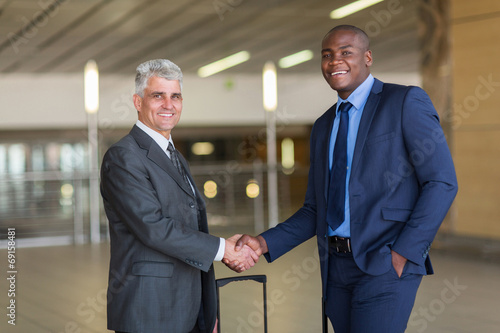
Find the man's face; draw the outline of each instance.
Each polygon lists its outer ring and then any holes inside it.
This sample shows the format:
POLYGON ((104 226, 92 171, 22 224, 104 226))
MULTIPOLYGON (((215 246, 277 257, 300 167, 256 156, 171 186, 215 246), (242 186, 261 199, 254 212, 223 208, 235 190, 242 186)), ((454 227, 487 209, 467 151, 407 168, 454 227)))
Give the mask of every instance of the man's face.
POLYGON ((169 139, 171 130, 176 126, 180 119, 182 108, 182 96, 179 81, 156 77, 152 77, 148 80, 148 84, 144 91, 144 98, 136 94, 133 97, 134 104, 138 112, 138 119, 148 127, 158 132, 169 139))
POLYGON ((371 51, 367 50, 368 45, 352 31, 346 30, 335 31, 324 37, 322 44, 322 57, 321 66, 323 75, 326 80, 332 89, 336 90, 341 98, 345 99, 367 78, 370 73, 370 67, 372 63, 371 51))

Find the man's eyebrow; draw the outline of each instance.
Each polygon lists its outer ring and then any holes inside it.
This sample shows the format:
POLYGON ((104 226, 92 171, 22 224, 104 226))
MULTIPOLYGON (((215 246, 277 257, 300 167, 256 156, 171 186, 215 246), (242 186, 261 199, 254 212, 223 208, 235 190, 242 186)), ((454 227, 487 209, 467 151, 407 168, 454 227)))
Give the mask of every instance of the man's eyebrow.
MULTIPOLYGON (((353 46, 349 44, 347 45, 345 45, 338 48, 339 49, 341 50, 349 48, 353 48, 353 46)), ((334 51, 330 48, 325 48, 324 50, 323 48, 321 52, 329 52, 334 51)))
MULTIPOLYGON (((168 94, 167 93, 162 91, 153 91, 149 94, 152 96, 156 95, 160 95, 164 96, 168 94)), ((172 93, 171 96, 182 96, 182 95, 179 91, 178 93, 176 92, 177 93, 172 93)))

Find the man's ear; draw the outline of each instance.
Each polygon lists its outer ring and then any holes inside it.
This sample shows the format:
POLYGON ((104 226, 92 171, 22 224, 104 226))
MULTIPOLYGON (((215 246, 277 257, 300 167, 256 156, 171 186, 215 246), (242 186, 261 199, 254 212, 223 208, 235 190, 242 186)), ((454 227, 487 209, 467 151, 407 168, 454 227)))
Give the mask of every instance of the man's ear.
POLYGON ((367 50, 365 53, 366 65, 368 67, 370 67, 373 63, 372 54, 371 50, 367 50))
POLYGON ((133 97, 133 101, 135 108, 139 113, 142 106, 142 99, 138 94, 134 94, 133 97))

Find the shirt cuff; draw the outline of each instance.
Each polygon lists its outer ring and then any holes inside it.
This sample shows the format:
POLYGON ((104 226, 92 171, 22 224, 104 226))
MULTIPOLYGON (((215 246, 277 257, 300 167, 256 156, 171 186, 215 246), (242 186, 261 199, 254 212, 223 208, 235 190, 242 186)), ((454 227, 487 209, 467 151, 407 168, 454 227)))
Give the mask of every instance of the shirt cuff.
POLYGON ((223 259, 225 250, 225 240, 224 238, 220 238, 220 242, 219 249, 217 253, 215 259, 214 257, 214 261, 221 261, 223 259))

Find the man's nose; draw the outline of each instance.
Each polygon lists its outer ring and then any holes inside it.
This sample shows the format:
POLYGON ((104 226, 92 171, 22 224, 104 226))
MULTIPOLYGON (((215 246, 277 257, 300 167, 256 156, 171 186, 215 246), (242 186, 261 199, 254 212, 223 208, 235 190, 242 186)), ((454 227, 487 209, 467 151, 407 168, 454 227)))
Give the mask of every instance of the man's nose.
POLYGON ((341 57, 336 56, 332 56, 329 62, 329 65, 336 65, 342 62, 342 61, 341 57))
POLYGON ((172 104, 173 106, 172 99, 170 97, 166 97, 165 99, 164 97, 163 103, 163 107, 166 109, 172 109, 172 104))

